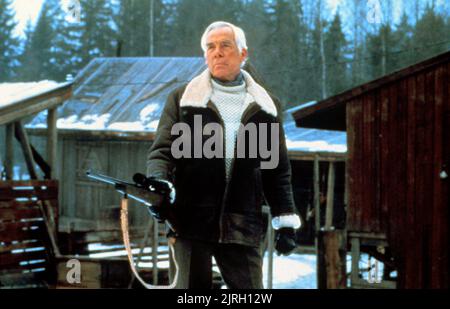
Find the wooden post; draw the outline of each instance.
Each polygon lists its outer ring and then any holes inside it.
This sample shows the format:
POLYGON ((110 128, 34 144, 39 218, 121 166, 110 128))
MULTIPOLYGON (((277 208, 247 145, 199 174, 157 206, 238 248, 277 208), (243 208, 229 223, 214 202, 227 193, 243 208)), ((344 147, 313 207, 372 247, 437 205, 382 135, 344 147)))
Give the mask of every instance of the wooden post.
POLYGON ((47 121, 47 129, 48 127, 47 135, 48 133, 47 140, 47 159, 51 169, 50 176, 52 179, 56 179, 57 155, 57 129, 56 125, 57 119, 57 108, 52 108, 48 110, 47 121))
POLYGON ((13 178, 14 152, 14 146, 13 142, 14 136, 14 123, 8 123, 6 126, 6 133, 5 144, 6 148, 5 159, 5 165, 6 179, 8 180, 12 180, 13 178))
POLYGON ((343 247, 343 230, 335 230, 333 231, 325 231, 323 236, 324 246, 324 255, 326 270, 326 289, 332 289, 345 288, 346 284, 346 280, 345 265, 346 261, 345 258, 345 250, 343 247))
POLYGON ((314 203, 315 225, 316 237, 317 239, 317 234, 320 229, 320 191, 319 180, 320 182, 319 175, 319 159, 318 155, 316 155, 314 161, 313 181, 314 189, 314 203))
POLYGON ((15 122, 15 129, 16 135, 21 145, 24 156, 26 163, 30 176, 31 179, 37 179, 37 175, 35 169, 35 164, 27 133, 26 132, 20 121, 15 122))
POLYGON ((353 286, 357 281, 358 283, 359 275, 359 268, 360 248, 360 243, 359 238, 355 237, 354 237, 352 238, 351 239, 351 254, 352 260, 351 265, 351 286, 353 286))
POLYGON ((316 272, 317 288, 320 289, 326 289, 326 277, 325 256, 324 242, 323 240, 324 230, 320 229, 317 233, 317 245, 316 272))
POLYGON ((334 196, 335 175, 335 171, 334 162, 329 162, 329 171, 328 175, 327 192, 327 201, 326 205, 325 222, 325 230, 330 230, 333 225, 333 218, 334 196))
POLYGON ((348 164, 347 164, 348 162, 346 158, 344 165, 345 163, 345 180, 344 197, 344 205, 346 213, 347 213, 348 205, 348 189, 349 183, 348 164))
POLYGON ((267 289, 272 289, 273 285, 273 263, 274 243, 274 231, 271 224, 272 218, 271 214, 269 209, 268 214, 268 226, 267 231, 268 251, 268 265, 267 272, 268 270, 267 283, 267 289))
POLYGON ((153 232, 152 253, 152 262, 153 266, 152 271, 153 280, 153 284, 156 285, 158 284, 158 247, 159 243, 158 238, 159 240, 159 225, 156 219, 154 221, 153 228, 153 232))
POLYGON ((314 160, 313 175, 314 200, 314 205, 315 227, 315 244, 317 261, 316 266, 316 273, 317 287, 321 289, 321 255, 320 234, 320 191, 319 180, 320 182, 319 175, 319 157, 316 153, 314 160))

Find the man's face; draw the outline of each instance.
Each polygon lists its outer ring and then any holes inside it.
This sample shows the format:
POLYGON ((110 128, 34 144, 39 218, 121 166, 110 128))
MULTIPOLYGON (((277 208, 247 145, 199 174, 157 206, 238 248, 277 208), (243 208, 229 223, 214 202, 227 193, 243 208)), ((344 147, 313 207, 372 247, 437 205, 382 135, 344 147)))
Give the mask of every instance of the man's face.
POLYGON ((206 62, 213 77, 221 80, 230 81, 234 80, 239 73, 241 64, 245 59, 247 55, 247 51, 243 48, 241 53, 240 53, 235 41, 234 34, 230 27, 224 27, 211 30, 208 34, 206 42, 207 51, 206 52, 206 62))

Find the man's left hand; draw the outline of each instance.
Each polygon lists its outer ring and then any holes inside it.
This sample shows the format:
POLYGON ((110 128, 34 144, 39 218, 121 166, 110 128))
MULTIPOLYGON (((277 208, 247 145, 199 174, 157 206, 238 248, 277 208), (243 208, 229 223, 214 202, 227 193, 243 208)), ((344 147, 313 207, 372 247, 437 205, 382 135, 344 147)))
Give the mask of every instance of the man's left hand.
POLYGON ((295 229, 291 228, 281 228, 275 232, 275 248, 279 256, 280 255, 286 255, 286 256, 291 254, 297 246, 296 241, 296 234, 295 229))

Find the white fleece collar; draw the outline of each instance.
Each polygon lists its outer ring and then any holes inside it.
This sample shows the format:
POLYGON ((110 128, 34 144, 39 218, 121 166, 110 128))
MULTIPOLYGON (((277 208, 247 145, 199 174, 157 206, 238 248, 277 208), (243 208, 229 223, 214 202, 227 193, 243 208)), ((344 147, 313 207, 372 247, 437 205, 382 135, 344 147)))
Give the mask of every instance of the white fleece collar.
MULTIPOLYGON (((180 107, 189 106, 206 108, 212 94, 211 76, 208 68, 189 82, 184 92, 180 101, 180 107)), ((247 88, 248 97, 253 98, 256 103, 267 113, 275 117, 277 116, 277 110, 273 101, 265 89, 257 83, 254 80, 248 72, 241 70, 245 80, 247 88)))

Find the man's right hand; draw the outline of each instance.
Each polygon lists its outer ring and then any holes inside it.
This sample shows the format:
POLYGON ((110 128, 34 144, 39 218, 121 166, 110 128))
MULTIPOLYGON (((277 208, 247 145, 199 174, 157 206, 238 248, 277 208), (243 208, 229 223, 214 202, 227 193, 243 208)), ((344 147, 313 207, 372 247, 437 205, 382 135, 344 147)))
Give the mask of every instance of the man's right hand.
POLYGON ((166 192, 166 193, 160 205, 156 205, 148 206, 149 213, 159 222, 162 223, 167 219, 167 213, 169 209, 174 202, 176 193, 175 194, 175 189, 172 183, 168 181, 164 180, 158 180, 166 183, 170 191, 166 192))

